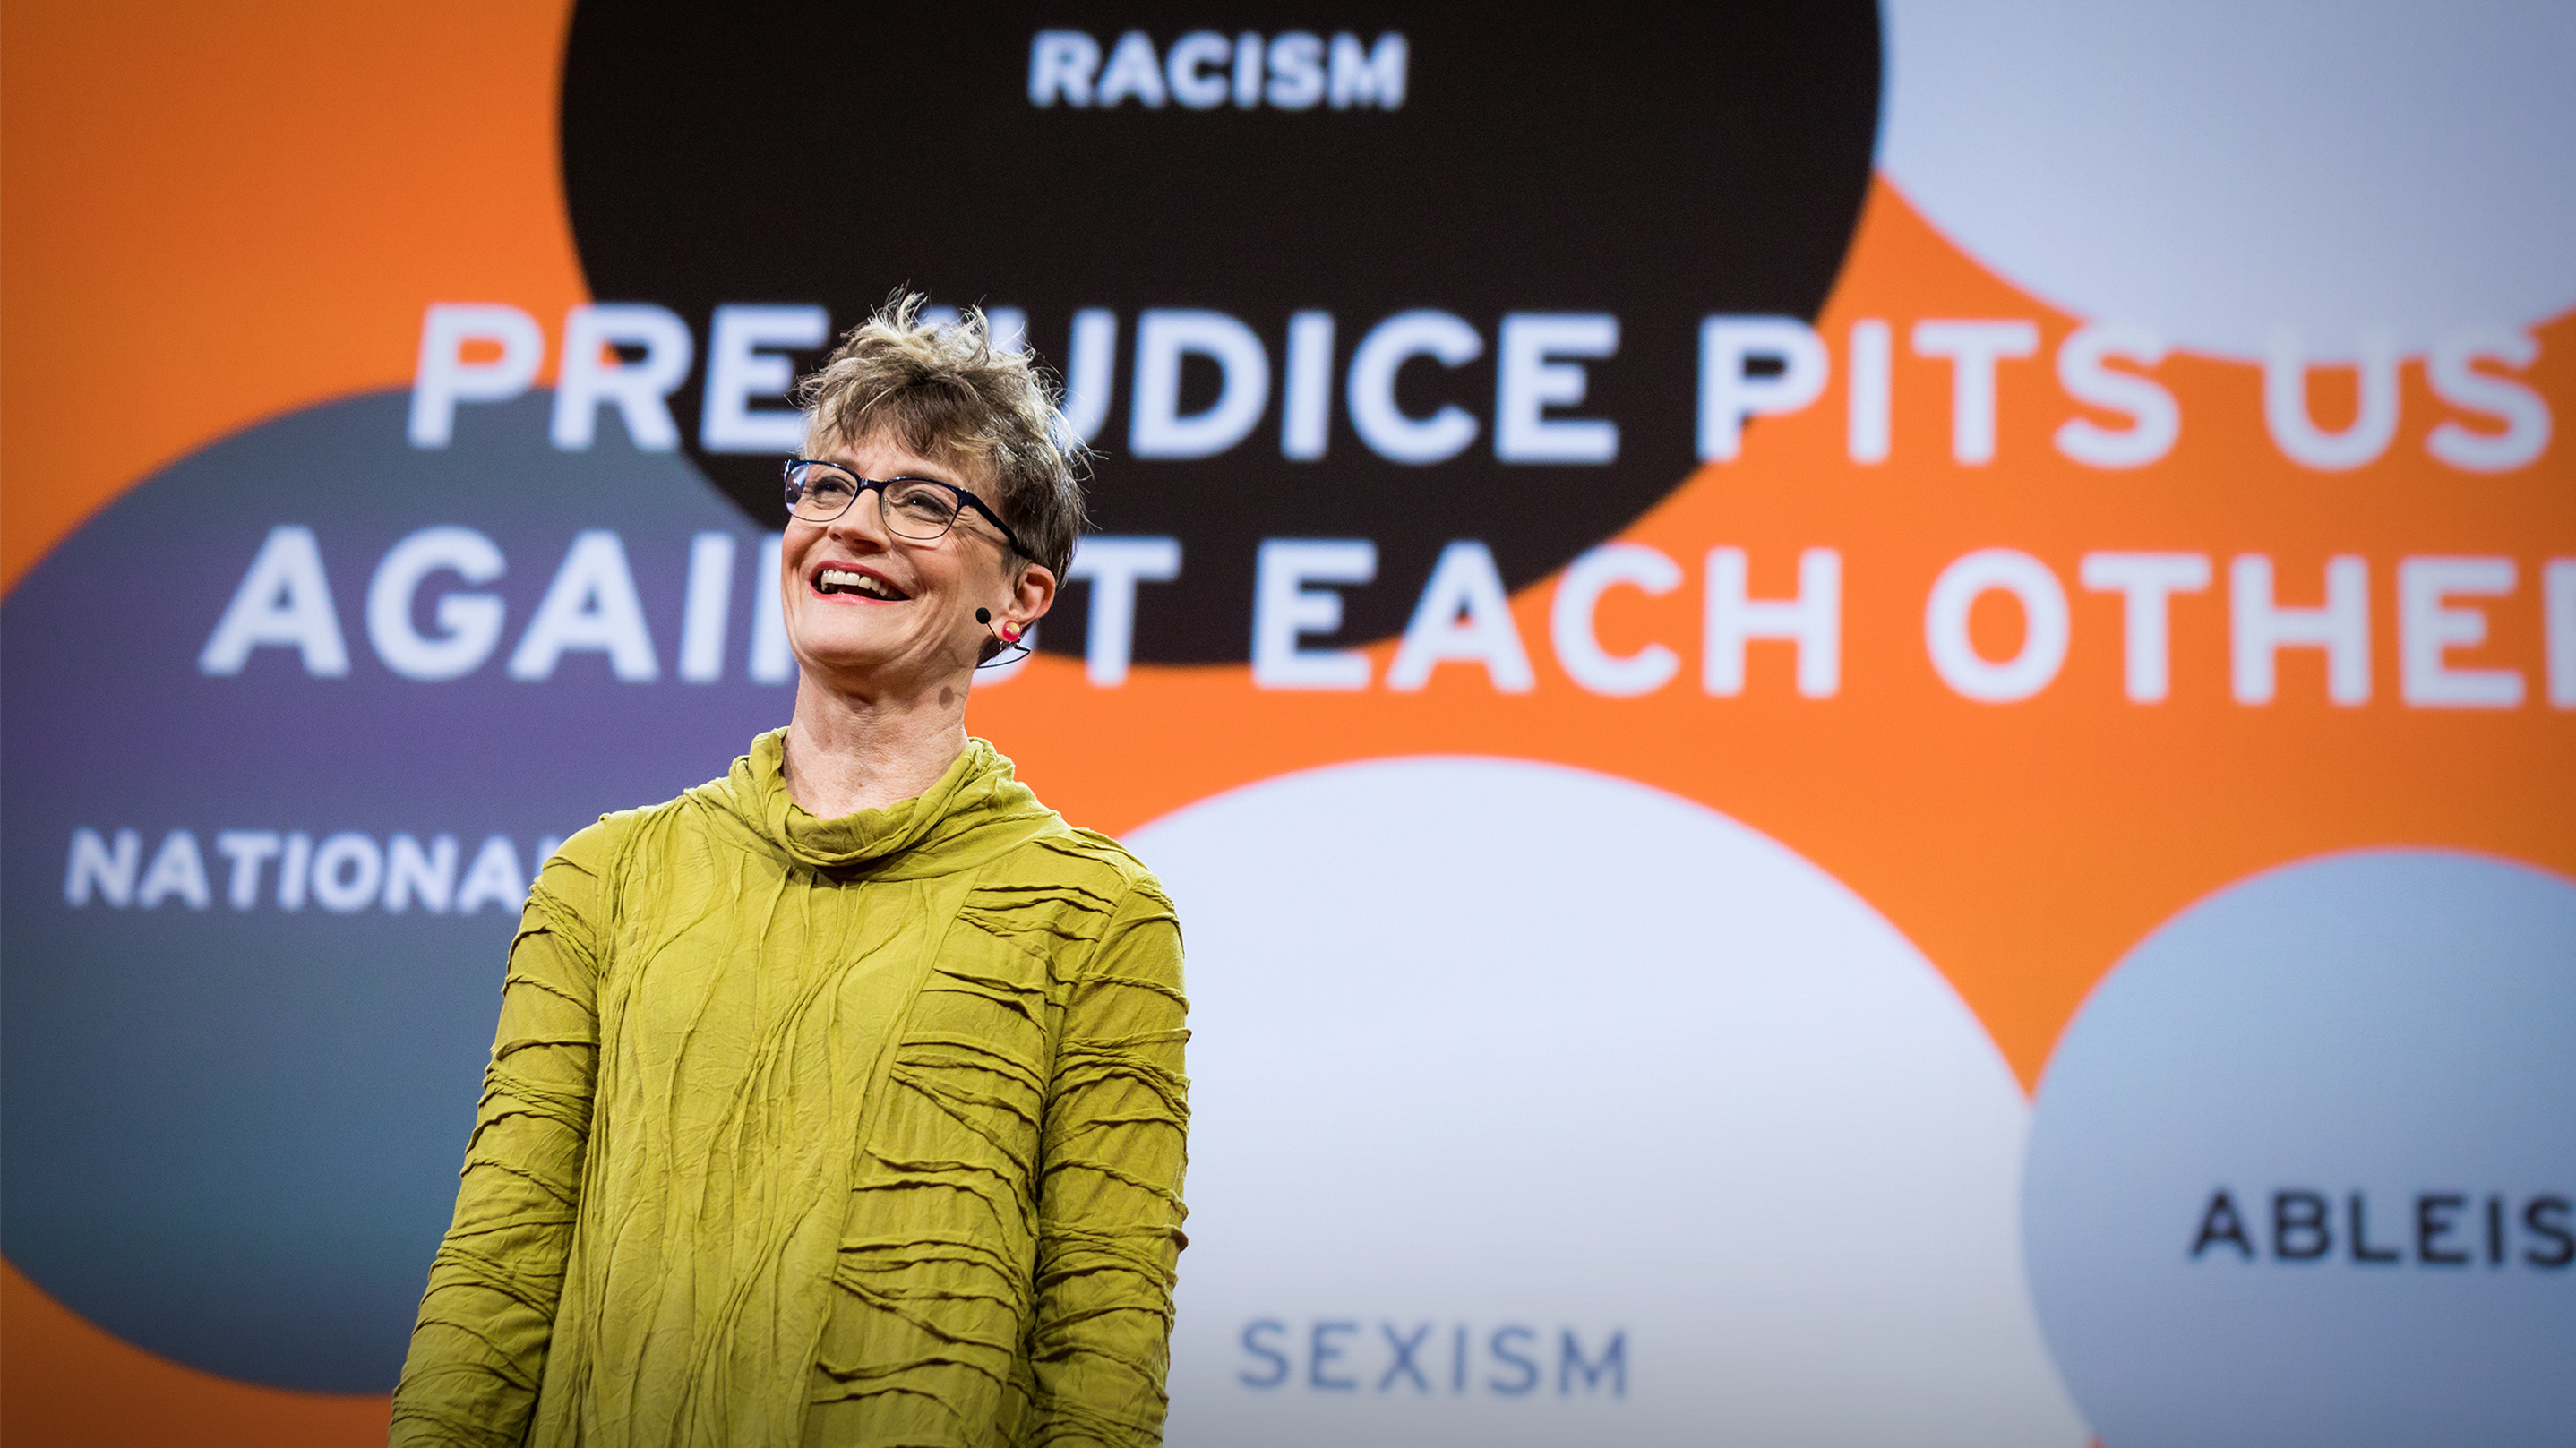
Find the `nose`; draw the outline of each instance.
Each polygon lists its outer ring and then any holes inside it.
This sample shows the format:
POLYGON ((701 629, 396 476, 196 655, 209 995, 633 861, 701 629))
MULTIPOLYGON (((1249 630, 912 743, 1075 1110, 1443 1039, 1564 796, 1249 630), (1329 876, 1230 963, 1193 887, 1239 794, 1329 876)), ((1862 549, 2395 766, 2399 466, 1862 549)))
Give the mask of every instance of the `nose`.
POLYGON ((837 542, 870 544, 882 551, 890 548, 890 540, 885 529, 882 512, 882 489, 870 488, 864 490, 839 517, 824 525, 827 535, 837 542))

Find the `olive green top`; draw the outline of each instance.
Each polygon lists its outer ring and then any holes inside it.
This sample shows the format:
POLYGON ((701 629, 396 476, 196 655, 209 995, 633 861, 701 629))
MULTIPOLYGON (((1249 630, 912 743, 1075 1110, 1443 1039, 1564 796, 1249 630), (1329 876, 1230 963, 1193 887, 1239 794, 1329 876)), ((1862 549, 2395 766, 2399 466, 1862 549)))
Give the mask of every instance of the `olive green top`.
POLYGON ((670 1445, 1155 1443, 1160 1440, 1187 1119, 1180 936, 1172 907, 1151 874, 1111 839, 1067 826, 979 739, 919 798, 827 822, 792 804, 783 785, 783 731, 761 736, 723 779, 582 830, 541 870, 510 953, 500 1019, 451 1228, 435 1257, 393 1411, 394 1444, 670 1445))

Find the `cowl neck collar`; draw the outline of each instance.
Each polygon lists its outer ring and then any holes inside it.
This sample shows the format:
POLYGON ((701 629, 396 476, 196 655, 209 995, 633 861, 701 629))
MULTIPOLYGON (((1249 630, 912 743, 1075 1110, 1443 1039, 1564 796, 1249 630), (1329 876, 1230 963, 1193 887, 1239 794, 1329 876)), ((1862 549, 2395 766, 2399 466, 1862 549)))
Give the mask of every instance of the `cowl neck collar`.
POLYGON ((923 878, 975 867, 1061 823, 1015 776, 1013 764, 982 738, 973 738, 940 779, 918 796, 837 819, 820 819, 792 801, 784 781, 784 728, 759 735, 716 790, 724 807, 785 856, 818 871, 895 879, 923 878))

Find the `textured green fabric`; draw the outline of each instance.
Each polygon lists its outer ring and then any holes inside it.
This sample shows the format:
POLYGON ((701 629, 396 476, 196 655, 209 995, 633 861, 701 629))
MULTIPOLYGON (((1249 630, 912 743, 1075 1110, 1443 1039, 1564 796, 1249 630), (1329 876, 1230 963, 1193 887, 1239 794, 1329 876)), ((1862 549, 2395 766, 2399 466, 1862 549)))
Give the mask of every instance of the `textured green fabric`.
POLYGON ((567 842, 538 878, 511 950, 500 1021, 451 1229, 436 1256, 392 1415, 394 1444, 678 1445, 1155 1443, 1160 1439, 1187 1118, 1180 938, 1172 907, 1149 872, 1110 839, 1069 827, 1015 779, 1008 761, 977 739, 931 790, 891 808, 824 822, 793 805, 783 788, 781 733, 770 733, 723 778, 654 808, 611 815, 567 842))

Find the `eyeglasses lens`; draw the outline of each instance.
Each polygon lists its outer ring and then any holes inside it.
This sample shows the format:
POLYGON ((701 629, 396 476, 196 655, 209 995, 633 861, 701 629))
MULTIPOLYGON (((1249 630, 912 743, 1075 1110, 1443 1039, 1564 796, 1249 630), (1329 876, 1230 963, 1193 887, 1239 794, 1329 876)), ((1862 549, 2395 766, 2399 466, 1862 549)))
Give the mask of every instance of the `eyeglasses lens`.
POLYGON ((959 509, 955 495, 935 484, 912 480, 896 480, 885 484, 880 495, 887 527, 899 536, 918 541, 932 541, 944 535, 954 524, 959 509))
POLYGON ((856 495, 855 483, 846 475, 827 468, 796 467, 787 470, 785 499, 789 512, 799 519, 815 522, 829 522, 847 510, 856 495))
MULTIPOLYGON (((899 479, 872 486, 879 494, 881 514, 888 530, 898 536, 916 542, 937 541, 953 527, 961 505, 955 494, 943 486, 923 480, 899 479)), ((832 522, 850 509, 862 487, 851 475, 833 467, 792 465, 786 472, 785 500, 790 514, 799 519, 819 523, 832 522)))

